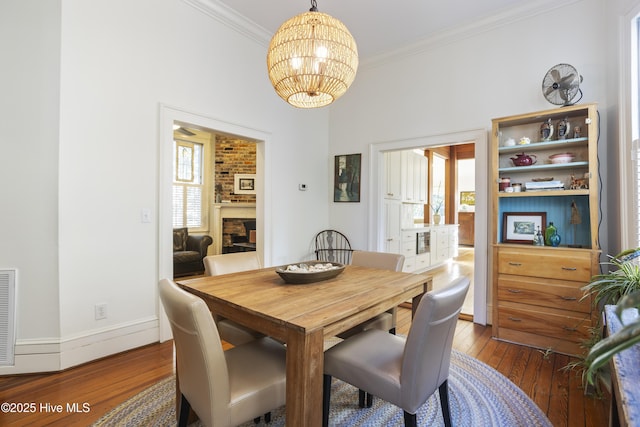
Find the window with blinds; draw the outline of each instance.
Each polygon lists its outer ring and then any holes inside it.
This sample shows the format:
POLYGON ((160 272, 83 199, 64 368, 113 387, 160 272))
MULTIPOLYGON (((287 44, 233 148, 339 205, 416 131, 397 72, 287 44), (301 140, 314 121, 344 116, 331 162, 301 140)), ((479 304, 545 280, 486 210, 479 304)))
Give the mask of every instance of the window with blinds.
POLYGON ((174 165, 173 194, 173 228, 187 227, 196 231, 205 227, 203 210, 204 182, 203 177, 204 161, 204 144, 184 141, 174 141, 174 165))

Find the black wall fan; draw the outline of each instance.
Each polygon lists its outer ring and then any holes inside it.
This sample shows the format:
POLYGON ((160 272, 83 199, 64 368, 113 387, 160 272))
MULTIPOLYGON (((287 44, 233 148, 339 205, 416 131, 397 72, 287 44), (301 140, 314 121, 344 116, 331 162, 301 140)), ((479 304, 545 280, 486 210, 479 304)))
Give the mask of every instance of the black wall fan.
POLYGON ((545 75, 542 84, 542 91, 545 98, 552 104, 566 106, 572 105, 579 101, 582 97, 582 92, 579 86, 583 79, 576 69, 576 68, 569 64, 561 63, 552 67, 545 75), (578 93, 580 97, 574 101, 578 93))

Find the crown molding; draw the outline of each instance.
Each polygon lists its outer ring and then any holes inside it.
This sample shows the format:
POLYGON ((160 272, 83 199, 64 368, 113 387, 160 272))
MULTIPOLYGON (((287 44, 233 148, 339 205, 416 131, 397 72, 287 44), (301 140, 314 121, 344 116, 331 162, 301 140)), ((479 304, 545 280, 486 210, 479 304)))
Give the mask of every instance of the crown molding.
MULTIPOLYGON (((539 0, 520 5, 483 18, 464 23, 436 33, 429 37, 396 49, 378 54, 365 59, 360 58, 359 69, 371 68, 395 61, 401 58, 413 56, 440 47, 489 31, 543 14, 548 14, 554 10, 565 7, 572 4, 579 3, 584 0, 539 0)), ((185 3, 262 45, 268 47, 272 34, 263 27, 235 11, 217 0, 181 0, 185 3)))
POLYGON ((392 62, 404 57, 412 56, 487 32, 502 27, 543 14, 548 14, 552 11, 572 4, 581 2, 583 0, 542 0, 528 3, 502 11, 498 13, 458 25, 449 29, 438 32, 429 37, 394 50, 375 55, 361 61, 360 68, 372 68, 392 62))
POLYGON ((215 0, 182 0, 182 1, 243 35, 263 45, 268 47, 272 34, 263 27, 253 21, 238 13, 224 4, 215 0))

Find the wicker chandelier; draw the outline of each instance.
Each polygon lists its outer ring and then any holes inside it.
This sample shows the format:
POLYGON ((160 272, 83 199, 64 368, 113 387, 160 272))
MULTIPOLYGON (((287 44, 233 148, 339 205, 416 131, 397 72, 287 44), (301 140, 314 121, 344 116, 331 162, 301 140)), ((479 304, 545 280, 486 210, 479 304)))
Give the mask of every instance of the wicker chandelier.
POLYGON ((267 65, 270 80, 277 94, 291 105, 300 108, 314 108, 326 106, 344 94, 352 83, 355 77, 358 65, 357 45, 350 32, 342 22, 326 14, 317 11, 316 0, 311 0, 311 9, 288 20, 282 24, 271 40, 267 56, 267 65))

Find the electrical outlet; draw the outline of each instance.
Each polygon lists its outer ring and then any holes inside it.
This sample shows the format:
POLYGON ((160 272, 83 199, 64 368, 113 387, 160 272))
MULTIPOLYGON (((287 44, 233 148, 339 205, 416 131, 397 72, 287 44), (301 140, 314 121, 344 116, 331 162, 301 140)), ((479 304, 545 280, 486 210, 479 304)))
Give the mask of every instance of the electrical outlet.
POLYGON ((95 308, 95 320, 99 320, 106 319, 107 317, 107 306, 106 302, 101 304, 96 304, 94 308, 95 308))

